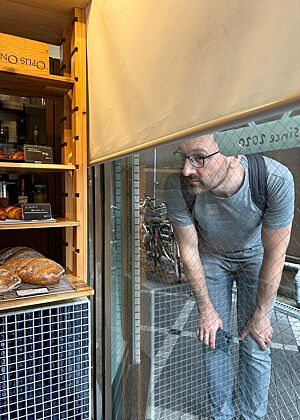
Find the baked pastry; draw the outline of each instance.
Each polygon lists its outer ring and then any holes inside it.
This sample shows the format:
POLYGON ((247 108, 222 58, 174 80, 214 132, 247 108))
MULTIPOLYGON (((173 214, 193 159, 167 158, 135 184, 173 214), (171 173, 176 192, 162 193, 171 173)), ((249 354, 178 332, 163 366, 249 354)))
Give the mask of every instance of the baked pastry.
POLYGON ((0 294, 4 294, 8 293, 19 286, 21 282, 21 280, 16 274, 12 274, 10 271, 3 268, 0 268, 0 294))
POLYGON ((12 260, 13 259, 23 257, 39 258, 44 256, 40 253, 31 248, 22 246, 19 246, 15 247, 11 247, 0 250, 0 265, 2 265, 7 262, 12 260))
POLYGON ((0 220, 4 221, 5 220, 7 219, 7 214, 5 210, 1 208, 0 209, 0 220))
POLYGON ((25 159, 25 156, 24 151, 20 150, 18 150, 14 152, 9 155, 9 158, 12 159, 16 159, 21 160, 25 159))
POLYGON ((17 206, 12 205, 10 206, 4 207, 4 209, 7 214, 7 216, 9 219, 22 220, 22 208, 17 206))
POLYGON ((57 284, 60 278, 64 273, 65 271, 63 267, 52 260, 45 258, 38 258, 23 257, 19 258, 16 258, 9 261, 1 267, 5 269, 16 275, 25 283, 36 285, 42 285, 44 286, 57 284))
POLYGON ((10 157, 8 155, 1 150, 0 151, 0 159, 7 159, 10 157))

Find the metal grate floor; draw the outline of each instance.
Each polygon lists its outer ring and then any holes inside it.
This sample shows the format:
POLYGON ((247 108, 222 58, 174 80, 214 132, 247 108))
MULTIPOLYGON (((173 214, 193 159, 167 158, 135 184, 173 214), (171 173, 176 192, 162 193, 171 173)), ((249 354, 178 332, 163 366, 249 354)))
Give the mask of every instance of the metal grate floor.
MULTIPOLYGON (((147 347, 152 342, 151 361, 151 373, 146 416, 146 420, 180 420, 207 419, 208 407, 204 367, 199 356, 200 351, 199 344, 195 332, 196 309, 194 299, 187 294, 182 286, 153 290, 152 322, 146 323, 142 326, 142 346, 147 347)), ((272 371, 267 415, 264 420, 286 420, 300 418, 300 328, 299 311, 289 313, 285 308, 280 307, 274 310, 272 321, 274 332, 272 346, 272 371)), ((238 342, 236 338, 232 350, 234 364, 237 365, 238 349, 238 342)), ((235 313, 235 307, 233 304, 232 330, 236 336, 235 313)))

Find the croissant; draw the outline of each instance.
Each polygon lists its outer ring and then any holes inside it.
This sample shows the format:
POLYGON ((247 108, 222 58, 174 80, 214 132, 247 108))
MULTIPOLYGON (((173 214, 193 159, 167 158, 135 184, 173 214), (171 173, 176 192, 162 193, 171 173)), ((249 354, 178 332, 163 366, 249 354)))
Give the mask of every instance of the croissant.
POLYGON ((18 150, 14 152, 9 155, 9 158, 12 159, 20 159, 20 160, 25 158, 25 156, 24 151, 18 150))
POLYGON ((3 210, 5 210, 7 212, 12 209, 16 207, 15 205, 10 205, 3 208, 3 210))
POLYGON ((25 156, 24 151, 18 150, 13 154, 13 159, 20 159, 20 160, 25 158, 25 156))
POLYGON ((1 149, 0 151, 0 158, 3 159, 7 159, 8 157, 7 153, 6 155, 1 149))
POLYGON ((0 221, 3 221, 7 219, 7 214, 5 210, 4 209, 0 209, 0 221))
POLYGON ((7 216, 9 219, 22 220, 22 210, 20 207, 14 206, 8 206, 4 208, 4 209, 7 214, 7 216))

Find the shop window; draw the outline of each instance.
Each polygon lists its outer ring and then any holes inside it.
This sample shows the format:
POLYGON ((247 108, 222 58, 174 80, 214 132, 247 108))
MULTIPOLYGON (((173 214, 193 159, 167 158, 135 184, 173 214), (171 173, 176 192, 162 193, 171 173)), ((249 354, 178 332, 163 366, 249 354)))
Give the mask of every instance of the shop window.
POLYGON ((300 111, 295 109, 288 112, 260 118, 195 138, 191 137, 104 164, 105 232, 104 244, 108 258, 104 260, 105 310, 109 333, 104 334, 106 349, 106 365, 110 372, 111 388, 106 394, 106 416, 116 419, 193 419, 222 413, 229 418, 237 416, 293 419, 299 417, 300 409, 297 388, 300 377, 300 366, 298 357, 300 320, 300 182, 299 161, 300 111), (222 326, 228 335, 219 339, 216 351, 207 347, 204 340, 213 347, 214 325, 222 326), (263 169, 249 169, 250 160, 244 155, 257 153, 254 165, 263 169), (205 315, 199 318, 198 309, 205 315))

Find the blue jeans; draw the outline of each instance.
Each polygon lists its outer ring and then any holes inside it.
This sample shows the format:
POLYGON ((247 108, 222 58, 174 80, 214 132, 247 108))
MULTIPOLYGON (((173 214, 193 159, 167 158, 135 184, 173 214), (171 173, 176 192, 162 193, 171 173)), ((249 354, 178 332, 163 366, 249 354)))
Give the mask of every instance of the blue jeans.
MULTIPOLYGON (((203 353, 208 385, 209 402, 211 414, 215 420, 224 420, 235 419, 234 400, 235 394, 240 413, 245 420, 263 420, 266 413, 271 370, 270 349, 262 351, 257 343, 251 336, 247 336, 239 345, 239 360, 236 392, 234 388, 234 374, 231 354, 205 347, 203 353)), ((207 286, 212 303, 222 320, 224 330, 230 331, 230 321, 232 301, 232 287, 235 280, 237 288, 237 317, 238 333, 241 333, 246 323, 253 313, 255 308, 259 273, 262 261, 262 253, 254 254, 250 250, 241 254, 237 253, 230 257, 223 257, 208 255, 200 255, 206 278, 207 286)))

